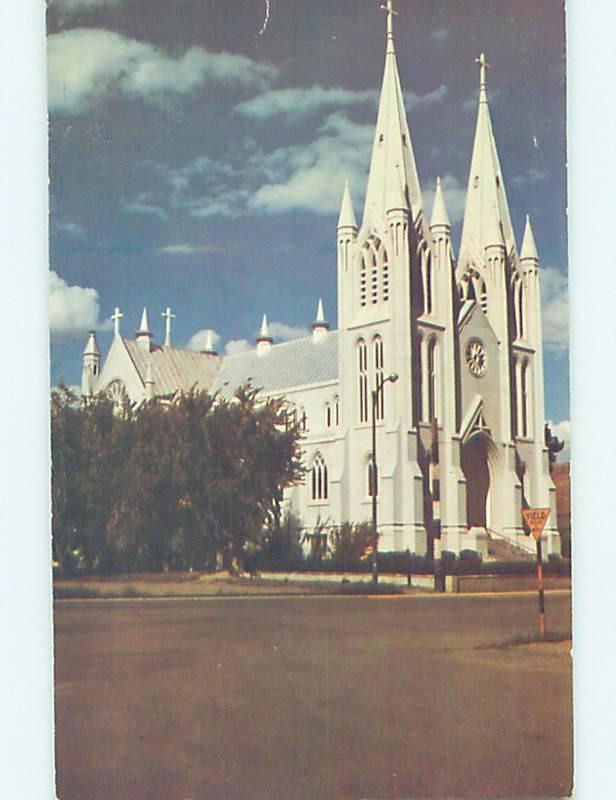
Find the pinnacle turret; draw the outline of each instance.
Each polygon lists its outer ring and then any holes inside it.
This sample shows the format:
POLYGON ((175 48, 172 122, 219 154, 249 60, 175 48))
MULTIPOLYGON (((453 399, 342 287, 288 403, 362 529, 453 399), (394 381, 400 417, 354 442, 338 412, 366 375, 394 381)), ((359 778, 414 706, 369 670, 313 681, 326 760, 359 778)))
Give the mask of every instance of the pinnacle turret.
POLYGON ((444 195, 442 190, 440 177, 437 177, 436 182, 436 187, 431 220, 430 225, 431 229, 438 227, 450 228, 450 221, 447 210, 444 195))
POLYGON ((139 328, 136 332, 136 340, 143 348, 149 351, 152 338, 153 338, 153 333, 151 332, 148 319, 147 308, 144 307, 139 328))
POLYGON ((256 340, 257 346, 257 354, 262 355, 269 351, 273 343, 273 339, 270 335, 268 322, 266 313, 264 314, 262 320, 260 332, 256 340))
POLYGON ((95 331, 91 330, 89 333, 87 343, 82 355, 86 356, 100 356, 100 352, 97 341, 95 331))
POLYGON ((312 324, 313 336, 313 341, 317 342, 323 339, 329 330, 329 324, 325 318, 322 299, 319 299, 318 303, 316 316, 315 320, 312 324))
POLYGON ((348 181, 345 181, 345 186, 342 199, 340 213, 337 228, 350 228, 357 229, 357 224, 352 202, 349 185, 348 181))
POLYGON ((526 218, 525 227, 520 254, 520 260, 523 261, 528 260, 539 261, 539 257, 531 224, 529 215, 527 213, 526 218))

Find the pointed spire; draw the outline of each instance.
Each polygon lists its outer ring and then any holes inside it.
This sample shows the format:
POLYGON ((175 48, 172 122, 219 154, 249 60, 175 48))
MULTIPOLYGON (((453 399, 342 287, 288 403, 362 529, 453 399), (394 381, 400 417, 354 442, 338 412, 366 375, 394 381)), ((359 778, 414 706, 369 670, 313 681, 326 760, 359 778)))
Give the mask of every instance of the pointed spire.
POLYGON ((210 355, 217 355, 213 342, 213 329, 207 329, 206 334, 205 347, 200 352, 210 355))
POLYGON ((321 341, 326 335, 329 330, 329 324, 325 318, 322 299, 319 299, 317 309, 315 321, 312 323, 313 337, 313 342, 321 341))
POLYGON ((487 65, 484 53, 476 61, 480 69, 479 81, 480 85, 477 122, 472 155, 460 249, 459 263, 463 262, 470 253, 483 252, 485 247, 495 243, 494 238, 499 228, 498 243, 504 240, 507 252, 515 251, 516 247, 500 163, 493 132, 487 96, 487 65))
POLYGON ((274 339, 270 336, 268 322, 266 313, 264 314, 259 335, 256 340, 257 346, 257 354, 262 355, 270 350, 274 339))
POLYGON ((95 331, 91 330, 89 333, 87 343, 82 355, 86 356, 100 356, 100 351, 98 345, 95 331))
POLYGON ((520 254, 520 260, 530 260, 539 261, 539 257, 531 224, 529 215, 527 214, 522 244, 520 254))
POLYGON ((136 340, 143 348, 149 351, 152 338, 153 338, 153 334, 150 329, 148 319, 147 308, 144 307, 139 328, 136 332, 136 340))
POLYGON ((393 17, 396 13, 390 0, 383 7, 388 16, 387 31, 387 46, 384 73, 379 105, 364 211, 364 222, 382 225, 386 212, 394 210, 411 210, 415 220, 422 210, 422 197, 406 114, 396 58, 393 34, 393 17))
POLYGON ((345 186, 342 199, 340 213, 337 228, 350 228, 357 229, 357 224, 353 208, 349 184, 348 180, 345 180, 345 186))
POLYGON ((443 227, 450 228, 450 221, 447 210, 443 192, 441 185, 441 178, 437 176, 436 185, 430 228, 443 227))

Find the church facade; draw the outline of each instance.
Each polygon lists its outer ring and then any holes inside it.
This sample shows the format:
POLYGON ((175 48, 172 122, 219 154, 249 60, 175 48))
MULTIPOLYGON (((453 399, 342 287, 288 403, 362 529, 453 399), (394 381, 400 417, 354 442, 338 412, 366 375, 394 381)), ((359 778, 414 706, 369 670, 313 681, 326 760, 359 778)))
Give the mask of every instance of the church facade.
POLYGON ((473 550, 486 555, 489 537, 500 537, 532 553, 535 543, 524 531, 521 510, 526 507, 549 507, 552 511, 543 537, 545 554, 560 553, 555 497, 544 439, 544 400, 539 258, 528 216, 519 251, 512 226, 488 105, 485 57, 479 57, 480 93, 461 241, 455 257, 444 192, 438 180, 430 217, 424 207, 398 71, 390 8, 384 73, 363 214, 358 224, 348 184, 344 188, 337 230, 338 329, 330 331, 321 301, 309 337, 275 345, 269 334, 265 316, 255 350, 221 358, 211 346, 199 354, 171 345, 171 311, 164 312, 167 328, 164 345, 154 344, 145 310, 134 340, 120 334, 120 313, 116 308, 114 341, 102 366, 95 335, 89 337, 83 358, 82 395, 106 392, 115 400, 139 403, 196 387, 230 396, 246 380, 267 396, 284 396, 303 431, 302 445, 307 472, 305 481, 287 491, 285 502, 300 518, 305 530, 369 520, 376 487, 381 550, 422 553, 473 550), (375 443, 378 471, 372 466, 375 443))

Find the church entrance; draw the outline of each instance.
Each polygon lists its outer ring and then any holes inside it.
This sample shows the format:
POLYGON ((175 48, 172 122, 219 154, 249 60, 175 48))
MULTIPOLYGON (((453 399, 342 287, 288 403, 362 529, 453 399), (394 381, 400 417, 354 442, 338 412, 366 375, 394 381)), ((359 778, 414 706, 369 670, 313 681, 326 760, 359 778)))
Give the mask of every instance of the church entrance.
POLYGON ((472 435, 463 446, 461 456, 461 467, 467 482, 466 493, 467 515, 467 523, 469 527, 477 527, 488 529, 490 520, 488 506, 490 483, 489 457, 491 445, 491 439, 484 433, 480 432, 472 435))

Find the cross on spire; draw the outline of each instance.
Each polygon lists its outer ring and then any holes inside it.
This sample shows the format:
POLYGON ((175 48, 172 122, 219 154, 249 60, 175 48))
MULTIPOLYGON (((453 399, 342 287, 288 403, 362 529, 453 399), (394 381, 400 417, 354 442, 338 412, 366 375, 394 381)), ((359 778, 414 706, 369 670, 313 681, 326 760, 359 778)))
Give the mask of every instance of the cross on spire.
POLYGON ((485 53, 482 52, 479 57, 475 59, 475 63, 479 64, 480 68, 480 89, 485 89, 487 85, 487 70, 490 66, 486 61, 485 53))
POLYGON ((393 9, 393 0, 388 0, 386 5, 381 4, 380 9, 385 11, 387 14, 387 36, 388 40, 393 40, 393 17, 398 16, 398 12, 393 9))
POLYGON ((120 334, 120 320, 123 316, 118 307, 116 307, 113 314, 110 318, 114 323, 114 336, 118 337, 120 334))
POLYGON ((160 314, 165 320, 165 336, 164 347, 172 347, 171 338, 171 320, 175 318, 175 315, 171 311, 171 310, 168 306, 165 311, 160 314))

